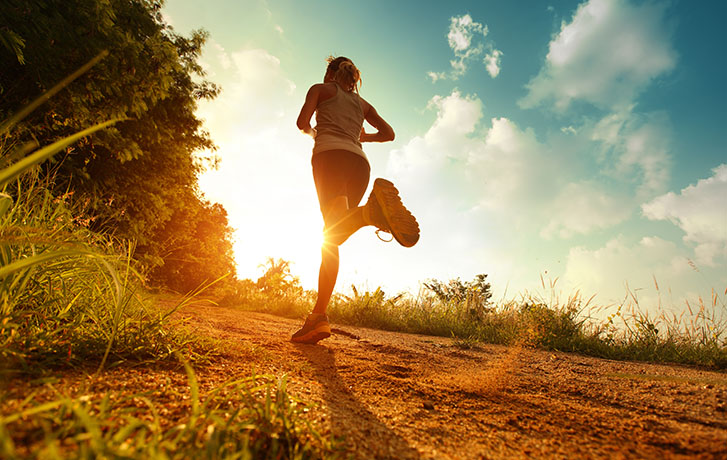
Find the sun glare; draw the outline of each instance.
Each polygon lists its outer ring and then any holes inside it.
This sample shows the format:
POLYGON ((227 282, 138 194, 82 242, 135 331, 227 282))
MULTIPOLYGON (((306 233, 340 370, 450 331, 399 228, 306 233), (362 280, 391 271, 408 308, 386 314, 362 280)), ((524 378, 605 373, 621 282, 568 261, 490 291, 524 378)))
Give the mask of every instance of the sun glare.
POLYGON ((320 250, 323 241, 322 234, 322 218, 313 212, 305 213, 299 211, 293 217, 291 222, 284 222, 272 215, 258 215, 253 221, 265 222, 264 226, 242 223, 235 225, 238 216, 245 216, 244 220, 249 220, 249 214, 231 212, 231 224, 235 229, 233 250, 239 279, 249 278, 255 280, 263 274, 265 264, 269 258, 282 259, 290 262, 293 275, 299 277, 304 288, 311 289, 316 287, 321 254, 320 250))

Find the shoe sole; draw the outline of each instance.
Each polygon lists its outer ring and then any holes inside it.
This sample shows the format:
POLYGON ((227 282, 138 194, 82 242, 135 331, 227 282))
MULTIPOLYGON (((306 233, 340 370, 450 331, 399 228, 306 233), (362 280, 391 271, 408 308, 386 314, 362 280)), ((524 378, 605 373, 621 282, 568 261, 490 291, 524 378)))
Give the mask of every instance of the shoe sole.
POLYGON ((306 334, 298 337, 291 338, 291 342, 297 343, 314 344, 323 339, 327 338, 331 336, 330 327, 329 325, 323 325, 312 330, 306 334))
POLYGON ((377 178, 374 183, 373 193, 376 199, 393 237, 404 247, 412 247, 419 241, 419 227, 415 217, 411 214, 401 202, 398 191, 392 182, 381 178, 377 178), (408 224, 416 228, 416 233, 404 232, 399 228, 395 214, 400 218, 406 219, 408 224), (393 201, 399 203, 394 210, 389 203, 393 201))

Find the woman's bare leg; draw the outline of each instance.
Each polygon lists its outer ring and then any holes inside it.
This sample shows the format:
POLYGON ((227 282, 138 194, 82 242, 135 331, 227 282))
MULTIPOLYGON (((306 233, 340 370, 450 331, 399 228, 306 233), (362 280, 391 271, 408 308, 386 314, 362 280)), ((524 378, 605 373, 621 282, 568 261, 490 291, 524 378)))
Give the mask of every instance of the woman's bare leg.
POLYGON ((322 259, 319 272, 318 289, 318 294, 316 303, 312 312, 314 314, 325 314, 329 302, 336 283, 339 266, 339 251, 338 246, 328 243, 324 243, 322 247, 322 259))
POLYGON ((356 207, 348 210, 348 200, 344 195, 333 200, 327 212, 326 227, 324 231, 324 241, 321 253, 322 254, 318 285, 318 297, 312 313, 321 314, 325 313, 336 282, 339 269, 339 246, 358 230, 367 225, 364 216, 362 207, 356 207))

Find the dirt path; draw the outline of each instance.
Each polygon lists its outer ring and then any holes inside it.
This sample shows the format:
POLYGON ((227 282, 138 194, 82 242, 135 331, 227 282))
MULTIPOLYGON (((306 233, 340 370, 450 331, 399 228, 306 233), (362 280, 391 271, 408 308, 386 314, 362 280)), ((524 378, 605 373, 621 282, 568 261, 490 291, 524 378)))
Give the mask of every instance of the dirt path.
POLYGON ((348 446, 356 458, 433 459, 526 458, 727 458, 727 374, 689 368, 610 361, 563 353, 484 345, 475 350, 460 350, 449 339, 387 332, 334 325, 334 335, 318 345, 295 345, 287 339, 302 322, 226 308, 194 306, 183 312, 196 327, 225 342, 224 358, 209 369, 200 371, 200 378, 210 384, 239 375, 246 376, 252 370, 290 375, 292 393, 319 404, 318 416, 325 430, 346 438, 348 446))
MULTIPOLYGON (((289 392, 319 406, 308 414, 317 421, 320 432, 346 438, 345 446, 356 459, 628 458, 727 458, 727 374, 683 367, 610 361, 563 353, 485 345, 473 350, 459 350, 450 339, 388 332, 334 325, 334 335, 317 345, 296 345, 287 340, 303 321, 210 306, 188 306, 181 313, 197 331, 221 340, 222 356, 196 371, 202 394, 224 382, 256 374, 288 375, 289 392)), ((145 394, 155 401, 162 420, 179 420, 189 409, 189 388, 184 370, 154 365, 110 368, 98 380, 71 368, 49 379, 0 381, 0 413, 11 413, 30 393, 37 404, 56 398, 55 386, 62 394, 99 399, 104 395, 145 394)), ((144 418, 148 406, 133 398, 144 418)))

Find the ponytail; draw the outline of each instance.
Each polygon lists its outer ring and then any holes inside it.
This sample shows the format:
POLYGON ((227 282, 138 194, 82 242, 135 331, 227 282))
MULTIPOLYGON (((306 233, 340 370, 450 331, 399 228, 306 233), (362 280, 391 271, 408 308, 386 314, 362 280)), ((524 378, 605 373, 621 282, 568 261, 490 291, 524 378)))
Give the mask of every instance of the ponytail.
POLYGON ((348 91, 354 91, 358 92, 361 85, 361 76, 359 70, 350 59, 342 56, 338 57, 329 56, 327 60, 328 63, 327 72, 331 72, 333 77, 342 87, 348 91))

